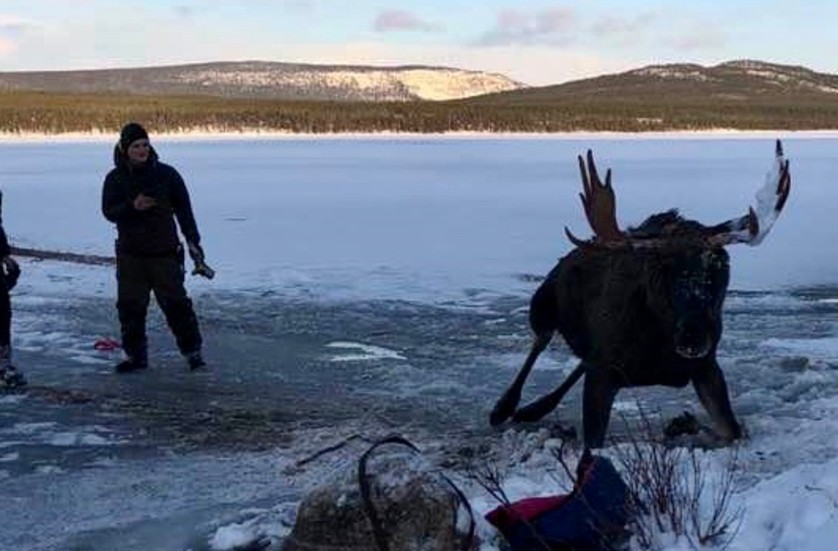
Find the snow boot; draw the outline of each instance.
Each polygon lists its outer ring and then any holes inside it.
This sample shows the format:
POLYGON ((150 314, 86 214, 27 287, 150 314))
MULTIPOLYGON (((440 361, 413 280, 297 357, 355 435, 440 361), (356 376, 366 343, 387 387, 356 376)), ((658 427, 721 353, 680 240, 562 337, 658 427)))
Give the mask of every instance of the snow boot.
POLYGON ((206 366, 206 362, 204 360, 200 351, 195 351, 190 353, 184 354, 186 359, 190 370, 195 371, 203 368, 206 366))
POLYGON ((128 357, 115 366, 115 371, 118 373, 128 373, 146 369, 148 366, 147 359, 143 357, 134 357, 128 356, 128 357))
POLYGON ((26 386, 27 382, 22 373, 17 370, 13 365, 6 368, 0 368, 0 389, 9 390, 21 388, 26 386))
POLYGON ((5 346, 0 346, 0 389, 7 390, 24 387, 27 383, 22 373, 15 368, 11 362, 11 347, 7 345, 5 346))

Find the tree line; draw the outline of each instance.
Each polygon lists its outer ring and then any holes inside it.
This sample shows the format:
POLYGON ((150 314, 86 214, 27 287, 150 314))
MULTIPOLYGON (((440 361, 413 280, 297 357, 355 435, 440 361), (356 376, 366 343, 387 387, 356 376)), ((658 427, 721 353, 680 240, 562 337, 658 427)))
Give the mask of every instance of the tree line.
POLYGON ((156 132, 180 132, 189 131, 234 132, 255 131, 301 133, 367 133, 390 132, 431 133, 454 132, 531 132, 540 133, 586 131, 640 132, 647 131, 729 129, 752 130, 802 130, 838 128, 838 102, 800 101, 794 98, 743 102, 677 98, 622 101, 612 98, 575 98, 545 102, 516 103, 478 98, 447 102, 361 102, 256 100, 207 97, 158 97, 115 95, 86 95, 0 91, 0 133, 116 132, 128 120, 137 120, 156 132))

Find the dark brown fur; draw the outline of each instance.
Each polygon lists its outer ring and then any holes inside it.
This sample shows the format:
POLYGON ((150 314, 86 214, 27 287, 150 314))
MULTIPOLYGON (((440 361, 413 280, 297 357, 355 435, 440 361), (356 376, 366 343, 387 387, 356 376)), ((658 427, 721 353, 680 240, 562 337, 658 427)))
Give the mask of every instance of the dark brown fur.
MULTIPOLYGON (((724 378, 716 359, 716 348, 722 332, 722 306, 729 278, 728 255, 721 247, 707 247, 699 238, 703 225, 677 218, 674 222, 685 237, 672 242, 672 246, 651 250, 609 249, 592 246, 577 247, 561 260, 533 295, 530 310, 530 324, 535 336, 534 344, 518 376, 497 404, 490 419, 494 426, 514 414, 515 421, 535 421, 550 412, 579 378, 584 375, 583 408, 584 439, 587 446, 598 447, 603 444, 614 398, 621 388, 650 385, 681 387, 692 383, 709 414, 725 439, 736 439, 742 434, 732 411, 724 378), (544 350, 555 332, 559 332, 580 361, 579 366, 558 389, 516 412, 523 384, 540 352, 544 350)), ((662 233, 651 217, 637 232, 645 226, 654 234, 662 233)))
POLYGON ((651 385, 682 387, 691 383, 719 432, 728 441, 741 437, 742 430, 732 411, 725 380, 715 356, 722 329, 722 308, 729 281, 729 258, 723 246, 738 243, 757 245, 764 239, 785 204, 792 186, 788 162, 778 139, 772 169, 747 214, 710 227, 681 217, 675 209, 651 216, 638 227, 624 232, 617 226, 616 201, 609 169, 601 182, 591 150, 578 158, 582 185, 581 202, 594 236, 589 242, 578 239, 566 228, 566 234, 576 248, 561 259, 532 297, 530 308, 530 325, 536 338, 521 370, 491 412, 490 423, 495 426, 514 415, 514 421, 535 421, 550 413, 578 380, 584 376, 583 419, 585 445, 599 448, 604 442, 614 399, 621 388, 651 385), (558 388, 523 408, 517 409, 524 384, 537 358, 558 331, 581 362, 558 388))

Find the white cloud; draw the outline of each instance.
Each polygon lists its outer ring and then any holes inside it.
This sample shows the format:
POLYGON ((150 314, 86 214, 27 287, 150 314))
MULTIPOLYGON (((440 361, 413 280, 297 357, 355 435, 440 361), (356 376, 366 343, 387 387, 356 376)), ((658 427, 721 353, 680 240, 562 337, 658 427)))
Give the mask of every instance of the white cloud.
POLYGON ((684 52, 689 52, 723 48, 727 40, 726 34, 719 28, 697 28, 686 32, 680 33, 676 36, 669 38, 667 43, 678 50, 684 52))
POLYGON ((575 12, 569 8, 551 8, 529 12, 511 9, 504 10, 499 13, 494 27, 482 35, 477 41, 477 45, 488 46, 496 46, 520 44, 526 45, 537 44, 557 46, 574 42, 577 25, 575 12))
POLYGON ((10 55, 19 51, 22 38, 30 31, 41 29, 41 24, 33 20, 24 18, 11 14, 6 14, 0 13, 0 59, 10 55))
POLYGON ((177 16, 187 19, 192 17, 198 13, 195 7, 186 5, 180 5, 173 8, 174 11, 177 16))
POLYGON ((649 37, 652 25, 656 18, 653 14, 648 13, 632 17, 624 17, 611 15, 600 18, 591 25, 591 30, 597 40, 601 40, 622 45, 636 45, 641 43, 649 37))
POLYGON ((376 17, 373 24, 373 29, 378 32, 409 31, 431 32, 441 30, 441 26, 425 20, 410 12, 405 10, 391 10, 381 11, 376 17))
POLYGON ((11 14, 4 14, 0 13, 0 34, 17 34, 25 32, 29 30, 37 28, 41 26, 38 22, 11 14))
POLYGON ((282 4, 284 8, 291 12, 302 13, 309 13, 315 10, 316 6, 316 2, 313 0, 282 0, 282 4))

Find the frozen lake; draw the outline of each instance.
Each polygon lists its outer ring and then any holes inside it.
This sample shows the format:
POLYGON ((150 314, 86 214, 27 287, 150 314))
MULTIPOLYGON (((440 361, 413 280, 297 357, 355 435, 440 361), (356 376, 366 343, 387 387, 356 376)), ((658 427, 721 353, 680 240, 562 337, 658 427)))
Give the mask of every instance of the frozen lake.
MULTIPOLYGON (((329 469, 332 458, 296 466, 296 462, 345 438, 402 432, 444 457, 498 439, 486 421, 490 407, 521 364, 529 346, 526 304, 538 281, 569 248, 563 226, 582 236, 589 234, 577 196, 580 186, 576 155, 592 147, 601 170, 613 168, 620 223, 631 226, 654 212, 678 206, 684 214, 710 224, 744 214, 773 159, 773 139, 670 139, 448 138, 155 141, 162 160, 174 164, 187 180, 209 262, 219 273, 214 281, 188 280, 207 339, 208 372, 188 374, 154 305, 150 319, 152 370, 136 376, 116 376, 110 369, 117 356, 92 349, 96 338, 117 335, 114 274, 107 268, 23 260, 24 276, 14 292, 13 343, 33 387, 27 395, 0 396, 0 540, 14 548, 48 550, 209 549, 209 538, 219 526, 247 518, 285 519, 304 490, 329 469)), ((754 473, 775 473, 799 462, 838 456, 835 437, 786 446, 776 438, 818 422, 819 408, 838 394, 838 255, 831 253, 838 238, 835 140, 782 136, 793 174, 793 195, 771 234, 760 247, 731 246, 732 280, 720 357, 731 388, 734 409, 748 428, 753 443, 745 453, 754 473)), ((110 166, 111 144, 105 143, 0 143, 0 185, 4 192, 4 224, 14 245, 110 255, 115 232, 99 213, 101 183, 110 166)), ((669 413, 699 409, 691 390, 646 389, 621 395, 618 407, 630 415, 638 400, 669 413)), ((536 366, 525 400, 553 387, 575 364, 557 340, 536 366)), ((579 388, 549 420, 579 425, 579 388)))

